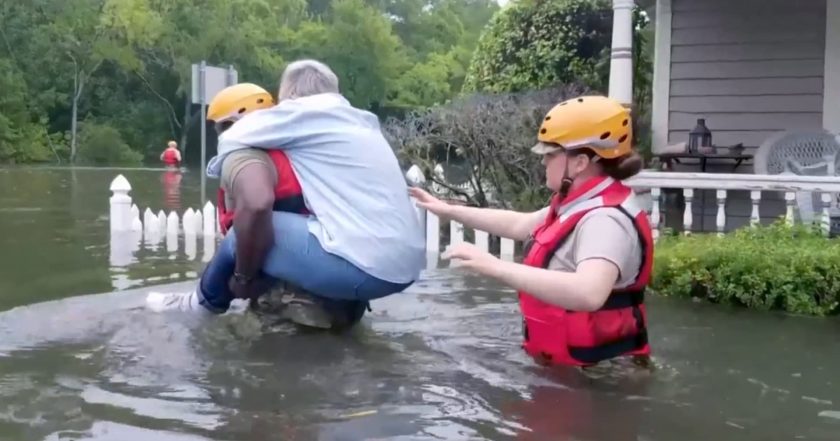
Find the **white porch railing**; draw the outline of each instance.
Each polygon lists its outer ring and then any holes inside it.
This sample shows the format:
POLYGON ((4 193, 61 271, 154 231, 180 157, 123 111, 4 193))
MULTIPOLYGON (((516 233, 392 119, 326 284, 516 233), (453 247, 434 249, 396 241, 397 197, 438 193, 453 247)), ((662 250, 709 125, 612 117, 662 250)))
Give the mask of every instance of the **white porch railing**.
MULTIPOLYGON (((650 215, 655 237, 659 236, 665 218, 661 200, 664 189, 679 189, 685 200, 682 223, 685 232, 691 232, 694 224, 693 204, 695 190, 716 190, 716 231, 722 235, 727 226, 726 200, 732 190, 745 190, 750 192, 751 209, 750 222, 754 225, 760 221, 759 208, 763 192, 783 192, 786 208, 785 217, 790 224, 796 220, 797 196, 819 193, 822 206, 818 208, 818 219, 826 235, 829 231, 831 213, 836 194, 840 193, 840 177, 813 177, 790 175, 759 175, 692 173, 645 171, 625 182, 639 193, 640 198, 647 200, 645 208, 650 215)), ((110 189, 113 194, 110 199, 111 259, 114 266, 123 266, 132 261, 134 253, 139 249, 142 241, 148 249, 156 250, 163 241, 167 252, 176 252, 182 243, 188 259, 197 258, 197 245, 200 236, 203 243, 203 261, 209 261, 215 251, 216 242, 220 236, 215 205, 208 201, 201 210, 189 208, 180 213, 173 211, 166 213, 161 209, 155 214, 151 208, 145 208, 142 220, 139 209, 130 196, 131 184, 121 174, 112 181, 110 189)), ((426 248, 429 255, 438 255, 441 250, 441 221, 437 216, 418 208, 418 216, 426 231, 426 248)), ((448 230, 449 244, 463 242, 467 233, 472 233, 472 240, 479 248, 489 251, 492 237, 486 232, 466 229, 459 222, 449 221, 448 230)), ((506 260, 512 260, 516 253, 516 242, 506 238, 494 238, 499 240, 498 256, 506 260)), ((808 213, 799 213, 801 218, 809 218, 808 213)))
POLYGON ((749 191, 751 204, 750 224, 755 225, 760 222, 759 206, 764 192, 783 192, 786 208, 784 217, 789 224, 795 223, 797 211, 803 220, 811 219, 814 214, 805 210, 799 211, 798 198, 810 197, 814 193, 819 193, 822 206, 816 209, 818 219, 825 236, 830 232, 830 214, 836 207, 836 196, 840 191, 840 177, 823 177, 791 175, 764 175, 644 171, 625 182, 637 191, 649 190, 650 200, 647 210, 651 217, 651 222, 654 227, 654 236, 658 237, 664 219, 661 207, 662 189, 681 189, 685 202, 682 225, 685 232, 691 232, 694 222, 693 205, 695 201, 694 190, 716 190, 716 229, 719 234, 723 233, 727 226, 726 202, 730 191, 749 191))

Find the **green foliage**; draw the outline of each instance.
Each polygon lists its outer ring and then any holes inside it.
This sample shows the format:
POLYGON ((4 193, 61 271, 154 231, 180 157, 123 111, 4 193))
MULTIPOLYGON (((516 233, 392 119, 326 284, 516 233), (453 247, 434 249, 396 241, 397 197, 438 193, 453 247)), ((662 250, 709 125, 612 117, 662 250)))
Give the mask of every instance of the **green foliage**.
POLYGON ((585 88, 574 85, 534 92, 514 94, 474 95, 456 98, 447 104, 414 112, 402 119, 389 118, 383 126, 383 131, 404 165, 414 164, 420 167, 426 177, 437 184, 448 188, 454 195, 471 205, 482 206, 496 205, 522 210, 544 207, 550 193, 545 186, 544 169, 540 162, 540 157, 529 152, 536 139, 535 133, 548 109, 558 102, 585 92, 585 88), (452 173, 437 177, 433 172, 436 164, 444 163, 452 173), (461 184, 460 180, 466 185, 466 189, 456 188, 450 184, 461 184))
POLYGON ((26 84, 21 75, 8 60, 0 59, 0 104, 0 161, 10 163, 39 162, 49 160, 51 155, 48 146, 45 127, 41 122, 32 120, 31 112, 26 100, 27 94, 26 84))
POLYGON ((313 53, 320 52, 320 58, 333 68, 339 78, 343 94, 356 106, 369 108, 383 103, 392 80, 397 77, 406 60, 401 50, 399 39, 393 34, 389 20, 375 9, 365 4, 363 0, 334 0, 324 29, 322 38, 312 41, 315 45, 308 48, 308 52, 313 53))
MULTIPOLYGON (((24 2, 0 2, 0 104, 0 163, 69 159, 73 145, 83 149, 80 132, 73 136, 74 121, 93 121, 116 129, 130 148, 155 163, 167 139, 179 140, 188 160, 197 158, 199 108, 190 105, 191 65, 205 59, 211 65, 234 65, 241 81, 255 82, 274 92, 281 71, 292 59, 313 58, 327 62, 339 75, 343 91, 354 104, 374 110, 422 108, 447 101, 459 90, 482 28, 499 7, 494 0, 31 0, 24 2)), ((96 158, 125 158, 124 152, 118 151, 96 158)))
POLYGON ((658 242, 655 252, 654 275, 651 288, 662 295, 699 298, 718 303, 735 305, 764 310, 782 310, 797 314, 826 315, 840 313, 840 242, 825 237, 816 229, 799 225, 791 227, 781 222, 768 226, 740 229, 720 237, 714 235, 664 236, 658 242))
POLYGON ((79 138, 79 145, 78 162, 93 165, 138 165, 142 159, 142 155, 131 149, 123 139, 119 131, 113 127, 95 122, 85 122, 80 125, 79 138))
MULTIPOLYGON (((547 88, 559 84, 582 84, 599 93, 606 93, 608 88, 613 11, 609 0, 519 0, 495 15, 480 39, 463 87, 464 92, 514 92, 547 88)), ((651 140, 650 127, 652 91, 653 55, 653 30, 645 11, 637 7, 633 15, 634 32, 633 37, 633 112, 635 116, 636 145, 644 156, 649 157, 651 140)))
POLYGON ((608 58, 611 42, 612 8, 607 0, 520 0, 496 14, 480 39, 464 85, 464 92, 515 92, 533 89, 542 89, 558 84, 583 83, 596 90, 605 90, 608 79, 609 64, 601 61, 608 58))

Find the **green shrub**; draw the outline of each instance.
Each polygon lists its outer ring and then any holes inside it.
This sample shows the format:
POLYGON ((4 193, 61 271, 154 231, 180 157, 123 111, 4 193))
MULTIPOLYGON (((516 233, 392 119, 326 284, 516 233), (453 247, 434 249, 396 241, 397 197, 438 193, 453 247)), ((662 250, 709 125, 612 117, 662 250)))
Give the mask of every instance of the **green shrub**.
POLYGON ((80 124, 78 144, 79 146, 77 162, 82 164, 99 165, 140 165, 143 155, 131 149, 117 129, 107 124, 86 121, 80 124))
POLYGON ((605 0, 520 0, 499 11, 487 26, 479 41, 463 87, 464 92, 516 92, 534 89, 542 89, 561 84, 581 82, 597 90, 606 90, 609 72, 609 52, 611 45, 612 18, 613 14, 610 2, 605 0))
POLYGON ((454 189, 454 196, 473 206, 497 206, 522 210, 529 210, 544 207, 551 194, 545 187, 544 167, 540 162, 541 158, 529 151, 536 141, 537 130, 546 112, 558 102, 586 93, 586 89, 577 83, 548 89, 524 93, 488 94, 476 94, 457 98, 444 105, 415 111, 399 119, 390 117, 383 125, 383 132, 406 168, 413 164, 420 167, 427 179, 441 185, 460 184, 453 176, 437 177, 433 171, 437 163, 446 164, 450 170, 458 170, 469 190, 465 192, 454 189))
POLYGON ((24 77, 11 61, 0 58, 0 163, 15 163, 42 162, 52 160, 53 155, 48 146, 46 121, 38 121, 33 115, 29 100, 29 93, 24 77))
POLYGON ((791 227, 779 222, 768 226, 740 229, 720 237, 713 234, 695 234, 687 236, 663 236, 657 244, 651 289, 662 295, 700 298, 717 303, 736 305, 763 310, 783 310, 793 313, 823 316, 840 313, 840 242, 825 237, 816 229, 799 225, 791 227))

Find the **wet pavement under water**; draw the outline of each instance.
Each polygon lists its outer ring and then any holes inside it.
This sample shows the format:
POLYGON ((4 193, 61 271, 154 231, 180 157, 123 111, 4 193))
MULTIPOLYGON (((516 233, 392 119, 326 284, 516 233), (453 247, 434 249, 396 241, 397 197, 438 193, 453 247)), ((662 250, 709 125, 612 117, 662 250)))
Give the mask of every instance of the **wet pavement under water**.
POLYGON ((442 264, 426 269, 421 281, 405 292, 373 303, 371 311, 358 327, 343 336, 301 331, 285 325, 269 326, 248 312, 209 317, 149 313, 142 307, 147 291, 187 291, 204 264, 178 253, 142 249, 130 266, 112 267, 108 260, 107 187, 116 173, 124 173, 134 187, 132 194, 139 204, 197 206, 199 175, 185 172, 176 199, 159 171, 0 169, 0 232, 0 441, 16 440, 555 440, 840 440, 840 322, 835 318, 821 319, 735 309, 678 299, 650 296, 651 335, 657 368, 651 372, 623 365, 589 370, 549 369, 535 365, 520 349, 521 325, 514 292, 442 264))

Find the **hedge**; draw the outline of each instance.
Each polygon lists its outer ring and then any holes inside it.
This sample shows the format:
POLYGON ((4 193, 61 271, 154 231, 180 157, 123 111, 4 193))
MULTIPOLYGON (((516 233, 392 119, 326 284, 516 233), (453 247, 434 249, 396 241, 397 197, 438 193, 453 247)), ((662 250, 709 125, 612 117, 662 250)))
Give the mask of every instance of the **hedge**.
POLYGON ((719 237, 715 234, 669 235, 661 237, 656 246, 651 290, 661 295, 698 298, 717 303, 742 306, 764 310, 780 310, 792 313, 821 316, 838 314, 840 307, 840 241, 824 237, 816 228, 801 226, 788 226, 781 221, 768 226, 746 227, 719 237))

